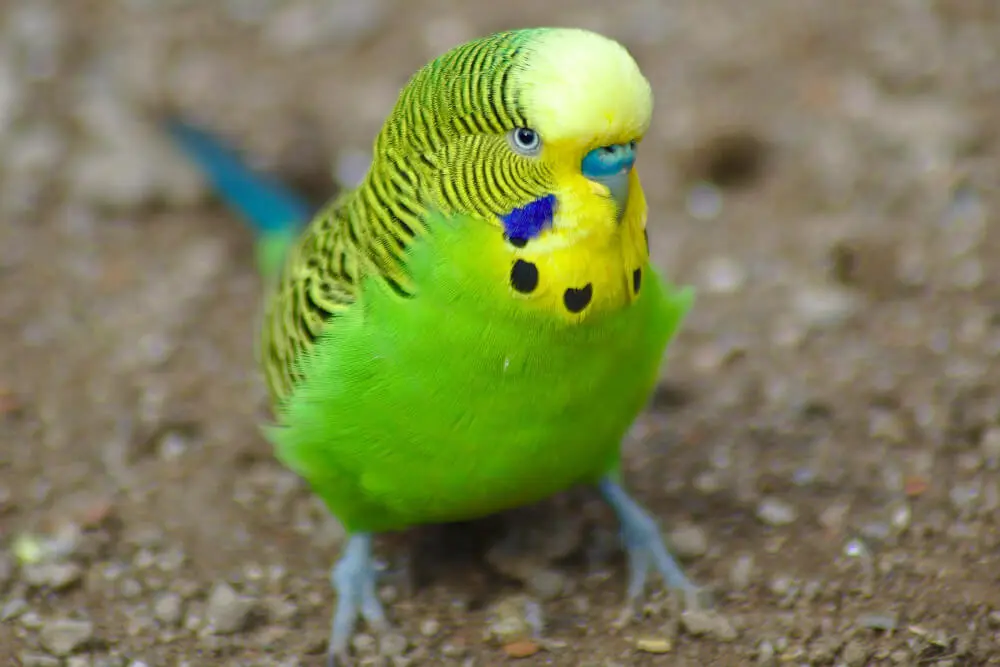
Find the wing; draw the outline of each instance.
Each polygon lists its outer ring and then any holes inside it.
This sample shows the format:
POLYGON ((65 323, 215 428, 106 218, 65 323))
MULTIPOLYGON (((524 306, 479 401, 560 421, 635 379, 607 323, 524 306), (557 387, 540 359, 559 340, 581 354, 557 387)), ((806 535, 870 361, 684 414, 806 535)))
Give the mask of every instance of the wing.
POLYGON ((425 229, 421 206, 416 197, 416 176, 400 162, 390 160, 390 169, 372 171, 362 186, 337 198, 316 216, 293 247, 267 301, 258 352, 273 405, 279 406, 300 380, 297 359, 312 346, 325 327, 333 325, 337 315, 358 301, 363 280, 369 277, 383 282, 400 298, 412 298, 413 290, 405 265, 405 252, 413 236, 425 229))

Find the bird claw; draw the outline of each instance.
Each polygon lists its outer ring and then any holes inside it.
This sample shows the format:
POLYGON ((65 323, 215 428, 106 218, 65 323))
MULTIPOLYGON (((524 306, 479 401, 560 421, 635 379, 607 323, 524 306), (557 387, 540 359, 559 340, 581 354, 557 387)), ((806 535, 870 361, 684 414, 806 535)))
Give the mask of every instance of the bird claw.
POLYGON ((653 517, 625 492, 621 485, 609 478, 604 478, 600 484, 600 492, 619 518, 624 545, 629 563, 629 576, 626 595, 626 606, 620 624, 633 615, 642 599, 650 572, 659 573, 669 590, 681 596, 681 604, 684 609, 708 609, 714 606, 710 589, 700 587, 688 578, 683 569, 667 548, 658 526, 653 517))
POLYGON ((332 570, 331 580, 338 597, 331 629, 326 663, 328 667, 335 667, 348 661, 348 646, 359 616, 364 619, 371 630, 380 634, 390 628, 382 605, 376 594, 376 573, 372 557, 372 538, 370 534, 356 534, 349 539, 343 555, 332 570))

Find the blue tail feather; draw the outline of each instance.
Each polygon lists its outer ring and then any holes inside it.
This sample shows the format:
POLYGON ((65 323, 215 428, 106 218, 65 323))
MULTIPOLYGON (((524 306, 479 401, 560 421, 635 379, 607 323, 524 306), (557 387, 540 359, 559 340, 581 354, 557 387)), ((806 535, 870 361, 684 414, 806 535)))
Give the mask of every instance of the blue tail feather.
POLYGON ((314 210, 306 200, 276 180, 254 171, 221 138, 179 119, 173 118, 165 121, 165 129, 174 141, 199 168, 211 183, 219 197, 232 209, 240 215, 259 236, 285 235, 307 223, 314 210))

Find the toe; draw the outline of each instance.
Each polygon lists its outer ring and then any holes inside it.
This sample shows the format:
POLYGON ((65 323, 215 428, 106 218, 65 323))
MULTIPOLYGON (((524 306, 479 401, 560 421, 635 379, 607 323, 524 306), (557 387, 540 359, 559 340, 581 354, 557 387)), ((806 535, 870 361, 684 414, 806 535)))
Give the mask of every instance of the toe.
POLYGON ((362 603, 361 613, 366 622, 371 629, 376 632, 383 632, 388 630, 389 626, 383 606, 376 596, 374 595, 366 595, 362 603))

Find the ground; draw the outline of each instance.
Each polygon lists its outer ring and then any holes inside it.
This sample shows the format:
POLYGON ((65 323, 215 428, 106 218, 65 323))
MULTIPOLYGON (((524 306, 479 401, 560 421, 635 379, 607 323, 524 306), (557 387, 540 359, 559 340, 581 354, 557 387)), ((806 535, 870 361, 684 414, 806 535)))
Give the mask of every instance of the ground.
POLYGON ((1000 8, 992 1, 660 0, 461 3, 450 0, 244 0, 240 2, 6 0, 0 15, 0 663, 42 666, 321 665, 333 597, 327 575, 343 534, 295 477, 278 466, 256 428, 266 404, 252 361, 259 288, 249 236, 238 220, 210 200, 194 172, 156 135, 150 119, 177 109, 226 134, 259 164, 322 196, 356 177, 375 131, 407 76, 428 58, 469 37, 507 27, 562 23, 593 28, 625 41, 652 81, 658 106, 638 163, 651 207, 650 234, 656 262, 671 280, 698 287, 698 303, 671 351, 656 398, 625 444, 628 484, 659 518, 695 579, 716 589, 717 613, 684 614, 657 592, 639 622, 617 625, 626 575, 611 516, 590 489, 570 492, 538 507, 460 528, 424 529, 379 543, 396 632, 380 642, 364 634, 354 643, 364 665, 747 665, 1000 665, 1000 290, 999 157, 1000 8), (395 573, 409 553, 418 577, 411 591, 395 573))

